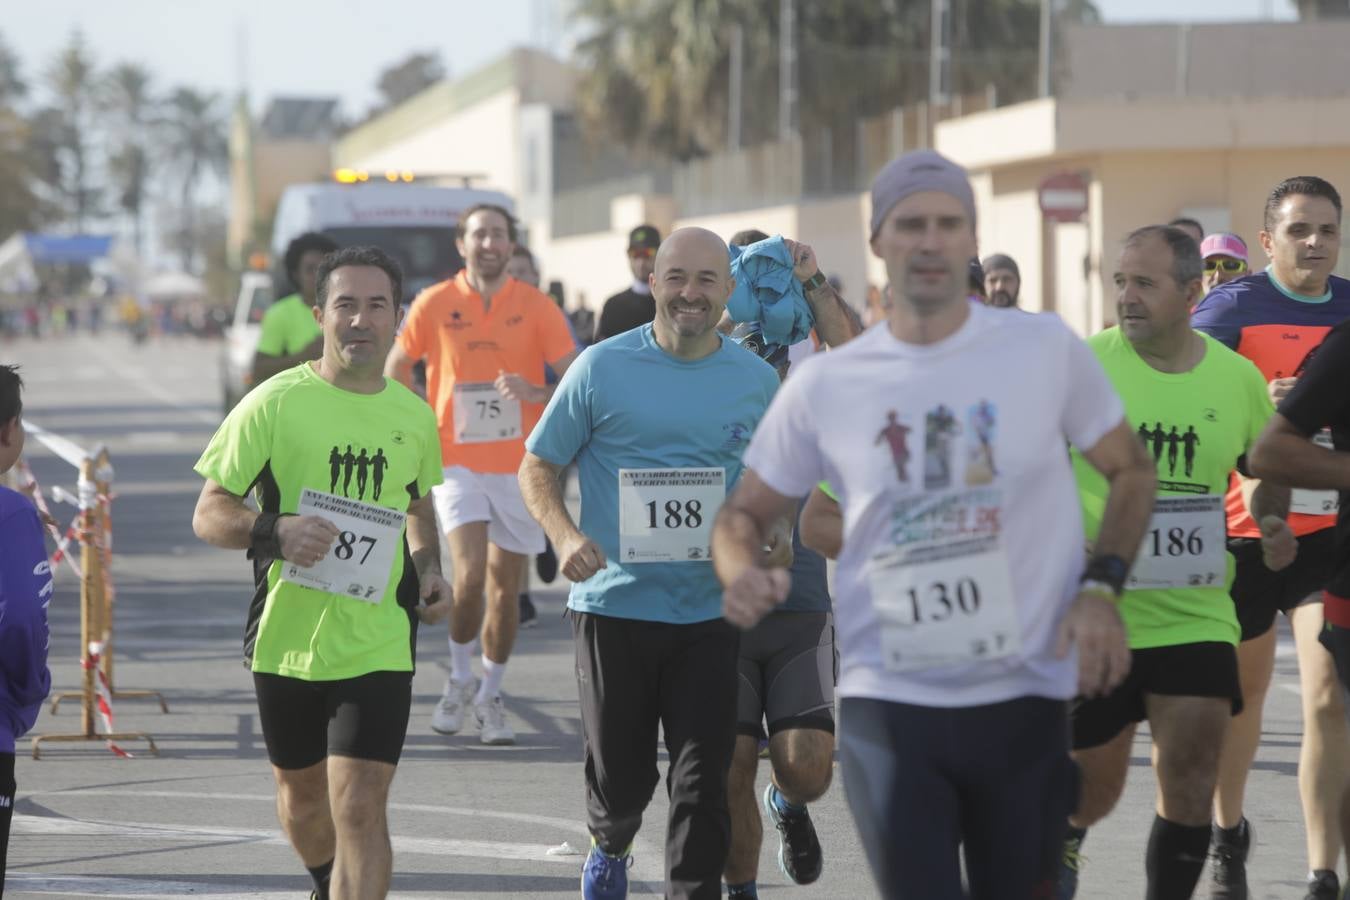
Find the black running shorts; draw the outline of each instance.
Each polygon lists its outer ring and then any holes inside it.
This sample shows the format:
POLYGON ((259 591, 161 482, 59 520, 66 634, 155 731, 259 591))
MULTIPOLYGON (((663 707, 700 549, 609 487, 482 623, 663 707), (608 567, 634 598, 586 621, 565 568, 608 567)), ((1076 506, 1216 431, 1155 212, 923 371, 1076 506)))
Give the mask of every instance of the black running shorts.
POLYGON ((1298 552, 1294 563, 1279 572, 1273 572, 1264 565, 1260 540, 1253 538, 1229 538, 1227 545, 1236 560, 1235 580, 1231 591, 1241 629, 1241 640, 1246 641, 1263 635, 1273 626, 1277 612, 1288 613, 1296 607, 1321 600, 1321 593, 1334 571, 1336 560, 1334 528, 1327 528, 1298 538, 1298 552))
POLYGON ((764 739, 766 719, 770 736, 786 729, 811 728, 834 733, 834 688, 837 677, 837 662, 832 614, 825 612, 776 612, 766 617, 756 626, 741 636, 738 664, 738 733, 764 739))
POLYGON ((270 762, 279 769, 295 770, 311 767, 331 755, 397 764, 401 755, 411 708, 411 672, 378 671, 348 679, 332 681, 309 681, 271 674, 253 673, 261 724, 270 762))

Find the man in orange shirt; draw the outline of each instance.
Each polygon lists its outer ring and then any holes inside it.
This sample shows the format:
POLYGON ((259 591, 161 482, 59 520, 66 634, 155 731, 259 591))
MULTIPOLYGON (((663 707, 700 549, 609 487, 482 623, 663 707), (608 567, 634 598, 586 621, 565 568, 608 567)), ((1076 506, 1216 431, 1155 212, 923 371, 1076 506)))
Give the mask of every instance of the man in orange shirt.
POLYGON ((450 628, 451 675, 430 723, 435 731, 449 735, 460 731, 467 706, 471 706, 484 744, 514 744, 514 731, 506 724, 500 692, 503 675, 519 626, 518 595, 526 558, 544 550, 544 533, 524 507, 516 475, 524 454, 524 440, 538 420, 553 388, 544 384, 546 363, 561 376, 578 354, 564 316, 550 297, 506 274, 516 240, 516 224, 507 210, 487 204, 473 207, 459 220, 457 244, 466 266, 454 278, 429 287, 414 302, 387 362, 386 374, 409 385, 415 362, 426 361, 429 401, 439 418, 445 482, 434 491, 437 512, 452 556, 454 597, 450 628), (473 644, 481 629, 483 678, 477 686, 471 668, 473 644))

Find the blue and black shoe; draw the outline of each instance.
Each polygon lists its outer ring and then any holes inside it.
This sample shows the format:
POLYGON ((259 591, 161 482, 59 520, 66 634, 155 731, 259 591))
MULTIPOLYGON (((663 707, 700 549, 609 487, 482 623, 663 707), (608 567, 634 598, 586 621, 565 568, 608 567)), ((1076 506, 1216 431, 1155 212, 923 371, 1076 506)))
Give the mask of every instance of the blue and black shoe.
POLYGON ((766 787, 763 799, 764 806, 767 814, 779 832, 780 840, 778 859, 782 871, 790 880, 799 885, 811 884, 819 878, 823 867, 823 859, 821 847, 809 813, 805 807, 795 808, 788 806, 772 781, 766 787))
POLYGON ((626 853, 622 856, 612 856, 604 852, 593 839, 591 849, 584 863, 581 881, 581 892, 583 900, 625 900, 628 892, 628 880, 627 871, 632 861, 631 854, 626 853))

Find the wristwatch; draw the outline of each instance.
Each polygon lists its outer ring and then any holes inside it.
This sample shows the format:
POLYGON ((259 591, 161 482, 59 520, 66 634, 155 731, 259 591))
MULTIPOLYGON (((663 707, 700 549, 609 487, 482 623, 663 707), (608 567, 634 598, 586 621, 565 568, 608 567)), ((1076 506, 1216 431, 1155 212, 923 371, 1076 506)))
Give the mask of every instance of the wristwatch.
POLYGON ((1118 599, 1119 595, 1112 585, 1104 581, 1088 579, 1084 579, 1080 584, 1078 589, 1079 593, 1096 593, 1101 594, 1113 600, 1118 599))
POLYGON ((817 290, 823 287, 828 283, 827 279, 822 272, 818 270, 815 274, 803 282, 803 286, 806 291, 812 291, 817 290))

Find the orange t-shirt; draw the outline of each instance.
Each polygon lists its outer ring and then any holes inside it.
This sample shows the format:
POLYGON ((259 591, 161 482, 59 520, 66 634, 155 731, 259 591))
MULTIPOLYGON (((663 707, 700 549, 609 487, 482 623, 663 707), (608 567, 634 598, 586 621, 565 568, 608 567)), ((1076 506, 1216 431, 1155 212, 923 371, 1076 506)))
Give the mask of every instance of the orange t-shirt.
MULTIPOLYGON (((426 360, 429 401, 438 418, 444 466, 460 465, 483 474, 515 474, 524 456, 524 441, 542 414, 543 404, 520 402, 520 427, 517 436, 499 440, 483 440, 481 430, 472 442, 457 439, 455 399, 457 385, 479 414, 499 395, 486 389, 502 372, 518 374, 536 386, 545 384, 544 365, 561 360, 576 348, 564 315, 550 297, 528 285, 510 278, 493 300, 489 312, 462 270, 453 278, 427 288, 415 300, 396 342, 412 358, 426 360)), ((460 410, 461 420, 475 410, 460 410)))

